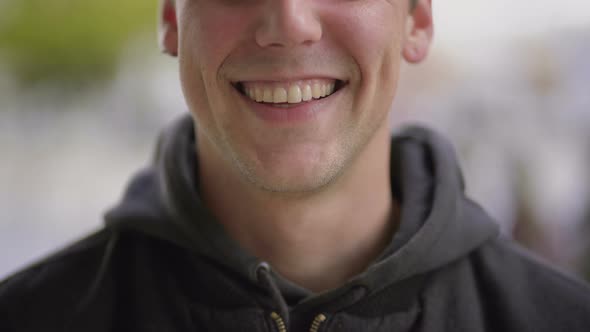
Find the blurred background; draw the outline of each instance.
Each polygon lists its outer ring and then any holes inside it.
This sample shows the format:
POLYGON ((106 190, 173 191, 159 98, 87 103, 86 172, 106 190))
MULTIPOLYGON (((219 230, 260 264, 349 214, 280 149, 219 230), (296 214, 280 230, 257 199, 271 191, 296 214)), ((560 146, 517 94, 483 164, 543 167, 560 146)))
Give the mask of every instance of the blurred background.
MULTIPOLYGON (((104 211, 117 202, 130 175, 148 162, 159 129, 186 110, 179 86, 175 59, 160 54, 156 42, 156 0, 0 0, 0 279, 101 226, 104 211)), ((434 0, 436 38, 429 60, 419 66, 404 66, 401 86, 394 107, 396 128, 410 122, 421 122, 446 134, 454 143, 461 158, 469 195, 486 207, 501 225, 503 231, 555 264, 583 278, 590 278, 590 173, 590 3, 577 0, 498 0, 494 1, 434 0)))

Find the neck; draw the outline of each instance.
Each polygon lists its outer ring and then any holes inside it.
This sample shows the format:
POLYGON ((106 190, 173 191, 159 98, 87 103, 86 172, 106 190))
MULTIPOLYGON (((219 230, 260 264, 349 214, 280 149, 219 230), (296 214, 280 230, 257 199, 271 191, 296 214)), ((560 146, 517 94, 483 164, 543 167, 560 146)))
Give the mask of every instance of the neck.
MULTIPOLYGON (((369 264, 375 260, 388 244, 397 224, 397 208, 391 196, 389 161, 390 156, 389 133, 387 128, 377 133, 349 169, 326 189, 306 196, 289 197, 263 192, 248 185, 235 176, 228 176, 223 167, 204 158, 200 158, 201 193, 206 204, 231 237, 239 243, 241 247, 268 263, 283 276, 295 283, 316 292, 338 287, 354 276, 365 270, 369 264)), ((199 144, 199 149, 206 148, 199 144)))

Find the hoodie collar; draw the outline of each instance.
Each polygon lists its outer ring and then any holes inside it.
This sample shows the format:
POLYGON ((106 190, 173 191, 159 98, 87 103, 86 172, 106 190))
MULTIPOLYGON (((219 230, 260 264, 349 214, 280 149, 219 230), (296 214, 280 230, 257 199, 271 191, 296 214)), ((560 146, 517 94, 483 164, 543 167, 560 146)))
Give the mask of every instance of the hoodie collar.
MULTIPOLYGON (((393 237, 389 246, 375 263, 363 273, 351 279, 346 285, 321 295, 330 297, 341 295, 360 285, 372 294, 398 281, 430 271, 468 254, 498 233, 496 225, 480 207, 465 197, 463 181, 452 146, 438 134, 420 127, 409 127, 393 137, 391 143, 391 179, 392 193, 401 203, 400 227, 393 237)), ((185 247, 232 270, 253 283, 257 283, 257 269, 263 262, 241 248, 227 234, 202 203, 198 190, 198 162, 195 147, 194 122, 187 114, 170 126, 159 138, 154 160, 150 166, 137 174, 131 182, 121 203, 106 214, 106 222, 109 227, 138 231, 185 247)), ((274 274, 282 291, 302 296, 308 292, 274 274)))

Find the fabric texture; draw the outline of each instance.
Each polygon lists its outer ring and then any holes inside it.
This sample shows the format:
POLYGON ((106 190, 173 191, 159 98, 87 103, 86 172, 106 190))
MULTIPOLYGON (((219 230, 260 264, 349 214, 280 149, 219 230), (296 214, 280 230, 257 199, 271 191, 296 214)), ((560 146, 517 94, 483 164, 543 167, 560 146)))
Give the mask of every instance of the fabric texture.
POLYGON ((499 236, 497 226, 481 208, 465 196, 463 180, 451 145, 436 133, 419 127, 409 127, 391 138, 391 193, 401 204, 400 226, 386 249, 368 269, 336 289, 316 294, 294 284, 277 273, 265 262, 243 250, 226 233, 201 202, 199 195, 198 169, 193 122, 186 114, 160 136, 153 162, 132 179, 121 202, 106 214, 104 228, 0 283, 0 331, 282 331, 281 323, 287 331, 435 331, 590 331, 590 290, 587 285, 549 267, 512 242, 499 236))

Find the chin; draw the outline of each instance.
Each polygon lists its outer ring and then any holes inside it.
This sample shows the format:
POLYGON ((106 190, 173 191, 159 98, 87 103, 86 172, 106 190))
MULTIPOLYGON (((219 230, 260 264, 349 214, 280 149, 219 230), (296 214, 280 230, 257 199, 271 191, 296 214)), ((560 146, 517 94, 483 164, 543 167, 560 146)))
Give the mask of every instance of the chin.
POLYGON ((332 182, 333 177, 319 177, 307 179, 263 179, 251 177, 249 180, 261 190, 267 192, 275 194, 283 194, 291 196, 303 195, 320 192, 332 182))
POLYGON ((315 165, 299 163, 297 167, 292 163, 288 165, 276 165, 264 168, 260 167, 247 167, 243 164, 239 167, 242 174, 251 184, 264 191, 273 193, 296 194, 303 194, 317 192, 325 188, 337 178, 339 174, 339 167, 334 167, 339 163, 328 162, 315 165))

